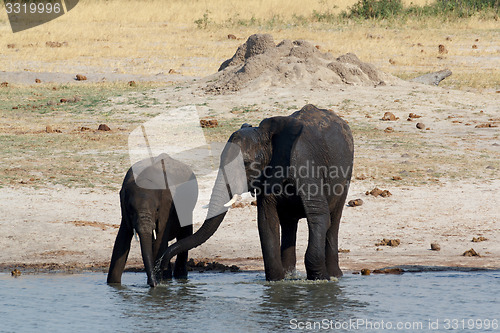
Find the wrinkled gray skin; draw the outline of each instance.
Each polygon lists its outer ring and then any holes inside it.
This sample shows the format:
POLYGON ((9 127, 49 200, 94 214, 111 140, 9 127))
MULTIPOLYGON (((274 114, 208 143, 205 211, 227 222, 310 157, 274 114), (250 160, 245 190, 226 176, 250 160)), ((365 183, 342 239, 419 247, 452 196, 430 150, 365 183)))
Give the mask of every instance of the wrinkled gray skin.
POLYGON ((264 119, 257 128, 244 124, 241 129, 232 134, 222 154, 219 174, 215 183, 209 205, 209 212, 204 223, 196 233, 171 245, 164 256, 169 258, 181 252, 198 246, 204 242, 215 232, 225 216, 227 209, 223 205, 234 195, 246 188, 257 195, 258 226, 267 280, 282 280, 286 273, 296 270, 296 241, 297 223, 300 218, 307 218, 309 233, 308 245, 305 257, 305 263, 308 279, 327 279, 342 276, 338 261, 338 230, 352 172, 353 158, 353 140, 349 126, 332 111, 318 109, 312 105, 307 105, 300 110, 287 117, 275 117, 264 119), (244 170, 240 171, 225 167, 233 160, 238 153, 234 147, 239 147, 243 156, 244 170), (288 167, 304 171, 285 175, 280 171, 288 167), (331 174, 332 167, 337 170, 339 174, 331 174), (287 189, 279 194, 279 188, 287 189), (275 187, 278 191, 268 190, 275 187))
MULTIPOLYGON (((175 239, 179 240, 192 235, 192 212, 197 200, 198 190, 195 176, 188 166, 171 158, 167 154, 162 154, 155 159, 152 166, 150 159, 139 162, 129 169, 124 179, 120 193, 122 220, 114 246, 107 280, 110 284, 121 283, 121 278, 129 252, 132 238, 135 230, 139 237, 143 261, 147 275, 149 285, 154 288, 161 279, 172 278, 170 258, 161 260, 161 254, 167 249, 169 241, 175 239), (171 190, 175 185, 175 196, 182 196, 182 207, 175 208, 171 190), (177 183, 165 185, 167 181, 166 174, 177 183), (135 179, 133 170, 139 170, 146 166, 135 179), (182 228, 178 219, 182 212, 184 226, 182 228), (155 230, 156 236, 155 240, 153 230, 155 230)), ((184 250, 177 253, 173 276, 177 278, 187 278, 187 261, 188 251, 184 250)))

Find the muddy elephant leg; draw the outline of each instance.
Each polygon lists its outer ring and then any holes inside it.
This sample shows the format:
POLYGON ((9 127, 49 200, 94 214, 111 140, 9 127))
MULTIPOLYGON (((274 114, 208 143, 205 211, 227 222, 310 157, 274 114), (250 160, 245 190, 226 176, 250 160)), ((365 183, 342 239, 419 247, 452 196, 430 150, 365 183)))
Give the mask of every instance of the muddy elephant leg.
POLYGON ((276 207, 275 197, 262 195, 257 197, 258 217, 258 227, 264 263, 265 268, 266 280, 271 281, 282 280, 285 274, 281 260, 279 230, 279 219, 276 207))
POLYGON ((324 279, 330 279, 326 268, 325 248, 326 244, 326 237, 327 231, 330 226, 330 214, 328 210, 328 205, 325 197, 315 197, 303 199, 307 220, 309 232, 308 237, 308 245, 305 256, 305 263, 307 274, 307 278, 311 280, 324 279))
POLYGON ((330 223, 330 219, 329 214, 324 214, 322 215, 318 215, 308 216, 307 218, 309 233, 308 245, 305 256, 305 263, 307 274, 307 278, 310 280, 325 279, 330 279, 326 268, 325 247, 327 229, 330 223))
MULTIPOLYGON (((188 275, 187 267, 188 251, 177 254, 174 269, 174 278, 179 279, 187 279, 188 275)), ((180 228, 179 233, 177 237, 177 241, 178 241, 189 236, 193 234, 193 228, 192 224, 187 226, 180 228)))
POLYGON ((131 242, 133 235, 133 230, 127 227, 122 220, 114 245, 107 279, 107 283, 121 283, 121 277, 124 270, 130 249, 131 242))
POLYGON ((297 233, 298 219, 292 218, 287 217, 280 214, 281 234, 281 259, 283 267, 285 274, 290 272, 294 272, 296 268, 296 241, 297 233))
POLYGON ((157 236, 158 242, 155 243, 155 266, 157 278, 161 280, 165 280, 172 279, 172 268, 170 262, 160 257, 161 253, 162 255, 168 247, 168 243, 171 238, 173 238, 172 233, 174 232, 171 224, 177 222, 172 220, 172 216, 171 214, 165 223, 159 223, 158 234, 157 236))
POLYGON ((338 236, 340 221, 342 213, 343 206, 345 203, 345 194, 336 205, 334 210, 330 213, 331 219, 331 224, 327 231, 326 238, 325 254, 326 256, 326 266, 329 276, 337 277, 341 277, 343 274, 339 266, 338 249, 338 236))

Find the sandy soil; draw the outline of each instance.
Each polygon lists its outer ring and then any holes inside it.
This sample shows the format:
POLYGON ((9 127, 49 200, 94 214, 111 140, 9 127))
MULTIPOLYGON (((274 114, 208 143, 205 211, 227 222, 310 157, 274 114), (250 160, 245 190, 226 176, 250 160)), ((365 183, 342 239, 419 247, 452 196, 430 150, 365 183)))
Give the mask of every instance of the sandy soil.
MULTIPOLYGON (((365 204, 358 207, 345 207, 339 237, 340 248, 351 251, 340 255, 340 265, 346 271, 400 265, 416 265, 500 268, 500 213, 500 180, 498 176, 500 143, 498 127, 478 128, 474 126, 487 123, 498 126, 500 119, 497 94, 478 94, 407 83, 379 87, 333 86, 328 90, 317 91, 300 87, 276 88, 271 87, 216 96, 206 94, 199 88, 204 82, 187 82, 182 88, 169 87, 151 90, 147 95, 159 99, 156 108, 189 105, 196 105, 200 115, 218 118, 231 117, 254 124, 268 116, 289 114, 308 103, 332 109, 342 115, 354 129, 356 154, 355 174, 347 200, 362 198, 365 204), (368 196, 364 193, 376 186, 390 191, 392 196, 385 198, 368 196), (400 239, 401 244, 396 247, 374 245, 384 238, 400 239), (373 133, 379 134, 391 126, 395 132, 386 134, 387 140, 372 140, 373 133), (380 120, 385 112, 393 112, 400 120, 388 122, 380 120), (463 253, 471 248, 480 253, 481 257, 463 257, 463 253), (415 121, 406 121, 409 111, 423 116, 415 121), (418 120, 431 129, 419 131, 415 126, 418 120), (441 251, 431 251, 429 245, 434 242, 440 243, 441 251), (478 243, 471 242, 472 237, 484 236, 488 240, 478 243), (404 138, 415 140, 415 146, 400 144, 404 138), (401 175, 402 181, 391 180, 393 175, 401 175), (253 112, 238 111, 250 105, 253 112)), ((102 269, 107 267, 120 220, 118 191, 95 189, 72 189, 61 186, 31 187, 5 186, 0 189, 0 265, 5 270, 17 267, 66 270, 85 269, 102 269)), ((242 208, 231 209, 221 227, 208 242, 190 252, 190 257, 200 259, 207 258, 249 269, 263 269, 256 220, 256 207, 248 205, 242 208)), ((303 257, 307 243, 307 224, 300 221, 298 242, 298 269, 304 272, 303 257)), ((128 267, 141 266, 139 243, 133 241, 128 267)), ((207 203, 211 184, 201 182, 200 206, 207 203)), ((206 212, 199 208, 195 212, 195 230, 200 226, 206 212)))

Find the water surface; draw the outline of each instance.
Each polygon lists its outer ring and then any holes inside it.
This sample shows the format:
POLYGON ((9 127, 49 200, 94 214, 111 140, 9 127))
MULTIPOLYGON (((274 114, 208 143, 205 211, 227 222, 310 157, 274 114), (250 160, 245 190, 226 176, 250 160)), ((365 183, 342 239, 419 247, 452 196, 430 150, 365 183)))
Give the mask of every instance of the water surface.
POLYGON ((24 275, 15 279, 8 274, 0 274, 0 316, 2 320, 0 331, 37 332, 271 332, 325 330, 336 331, 396 331, 431 331, 437 326, 439 331, 468 332, 500 331, 497 324, 500 317, 500 272, 496 271, 478 272, 441 272, 409 273, 401 275, 346 275, 338 281, 316 282, 297 280, 267 283, 264 274, 259 272, 225 273, 190 273, 190 279, 184 282, 173 282, 151 289, 147 286, 145 273, 124 273, 121 287, 107 286, 106 275, 101 273, 24 275), (490 329, 484 329, 489 322, 490 329))

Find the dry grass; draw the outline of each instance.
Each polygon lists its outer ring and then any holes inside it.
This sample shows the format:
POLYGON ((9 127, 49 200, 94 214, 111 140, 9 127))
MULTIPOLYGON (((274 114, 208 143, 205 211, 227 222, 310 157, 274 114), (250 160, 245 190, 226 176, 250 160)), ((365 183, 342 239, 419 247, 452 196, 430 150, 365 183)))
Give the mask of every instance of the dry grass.
MULTIPOLYGON (((258 32, 271 32, 275 39, 307 39, 336 55, 354 51, 361 59, 375 64, 386 71, 403 77, 449 67, 458 77, 468 80, 453 83, 456 87, 495 88, 499 85, 500 70, 495 61, 500 51, 496 42, 500 39, 499 23, 493 19, 483 20, 478 17, 443 23, 441 19, 435 18, 401 22, 372 21, 358 22, 315 22, 306 19, 317 13, 337 13, 354 4, 357 0, 344 0, 340 1, 322 0, 308 2, 276 0, 270 1, 154 1, 111 1, 81 1, 76 8, 60 18, 38 27, 14 34, 10 33, 5 12, 0 10, 0 49, 3 55, 0 59, 0 66, 4 71, 91 72, 110 72, 140 74, 167 73, 171 68, 186 75, 203 76, 215 72, 222 61, 232 55, 239 44, 251 34, 258 32), (67 46, 52 48, 45 45, 47 41, 68 42, 67 46), (438 44, 444 44, 449 52, 445 55, 438 54, 438 44), (236 35, 241 40, 227 40, 228 33, 236 35), (305 21, 297 20, 297 16, 305 17, 305 21), (7 48, 7 44, 15 44, 15 48, 7 48), (479 48, 471 49, 475 43, 479 48)), ((421 5, 429 1, 419 0, 411 2, 421 5)))

